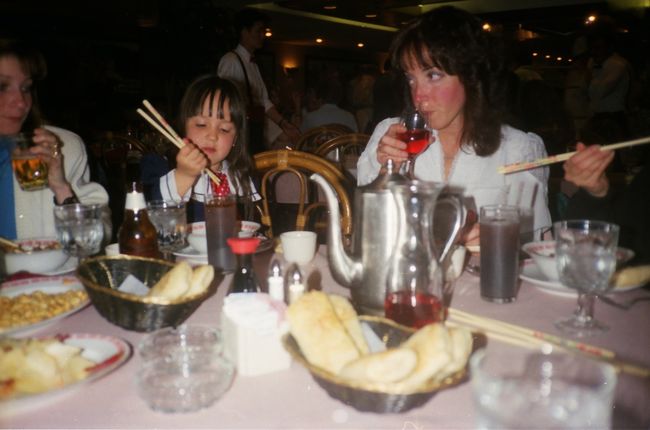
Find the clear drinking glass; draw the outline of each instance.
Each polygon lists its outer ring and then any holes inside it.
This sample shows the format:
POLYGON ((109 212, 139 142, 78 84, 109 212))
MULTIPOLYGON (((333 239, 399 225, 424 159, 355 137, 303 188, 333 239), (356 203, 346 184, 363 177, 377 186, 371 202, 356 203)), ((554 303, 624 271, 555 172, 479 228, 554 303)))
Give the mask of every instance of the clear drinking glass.
POLYGON ((560 281, 565 286, 578 290, 578 307, 573 316, 557 321, 556 325, 561 331, 566 332, 578 337, 583 337, 600 333, 609 329, 606 325, 594 319, 594 302, 597 295, 605 293, 612 287, 611 280, 616 268, 619 227, 615 224, 604 222, 588 220, 571 220, 554 223, 554 231, 556 242, 556 262, 560 281))
POLYGON ((43 189, 48 186, 48 165, 36 155, 31 153, 29 149, 35 145, 32 139, 33 135, 26 133, 20 133, 16 135, 9 137, 14 143, 14 149, 12 153, 12 166, 18 183, 23 191, 33 191, 43 189))
POLYGON ((401 123, 407 130, 398 136, 400 140, 404 141, 407 145, 408 160, 405 168, 406 174, 410 179, 416 179, 414 173, 415 159, 432 143, 431 136, 431 132, 427 127, 425 118, 417 111, 413 110, 407 110, 402 114, 401 123))
POLYGON ((523 349, 489 350, 482 349, 474 353, 470 360, 471 380, 477 415, 477 429, 610 429, 614 394, 617 378, 614 366, 567 353, 553 353, 550 348, 543 347, 543 351, 531 353, 523 349))
POLYGON ((187 221, 186 217, 185 202, 158 200, 147 202, 147 209, 149 217, 156 229, 159 249, 165 253, 169 253, 180 250, 185 247, 187 232, 187 221))
POLYGON ((53 208, 55 225, 58 240, 67 254, 82 259, 95 254, 100 251, 104 234, 103 209, 103 205, 96 204, 92 205, 85 205, 76 203, 58 206, 53 208))

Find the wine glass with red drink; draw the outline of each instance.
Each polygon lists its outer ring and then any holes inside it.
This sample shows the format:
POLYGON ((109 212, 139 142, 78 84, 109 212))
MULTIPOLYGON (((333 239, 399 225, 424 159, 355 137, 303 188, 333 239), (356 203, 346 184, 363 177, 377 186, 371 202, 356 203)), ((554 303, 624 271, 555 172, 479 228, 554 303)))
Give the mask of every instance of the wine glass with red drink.
POLYGON ((407 130, 399 134, 398 138, 406 143, 407 147, 408 159, 405 167, 407 175, 410 179, 415 179, 414 173, 415 159, 428 147, 431 142, 431 135, 430 131, 427 127, 425 118, 416 110, 406 110, 401 117, 401 123, 407 130))

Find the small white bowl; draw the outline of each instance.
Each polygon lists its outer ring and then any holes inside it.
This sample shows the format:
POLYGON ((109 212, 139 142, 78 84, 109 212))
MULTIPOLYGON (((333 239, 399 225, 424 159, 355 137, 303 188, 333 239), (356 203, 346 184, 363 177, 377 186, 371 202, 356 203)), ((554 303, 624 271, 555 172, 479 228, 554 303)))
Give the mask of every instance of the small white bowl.
POLYGON ((261 226, 259 223, 251 221, 240 221, 240 230, 238 236, 241 237, 253 237, 258 230, 259 230, 261 226))
MULTIPOLYGON (((522 247, 523 251, 530 255, 542 273, 551 281, 559 281, 559 275, 557 270, 555 249, 556 245, 554 240, 547 240, 545 241, 540 241, 527 243, 522 247)), ((634 257, 634 252, 626 248, 618 247, 617 250, 617 268, 634 257)))
POLYGON ((32 238, 14 241, 21 247, 21 251, 4 252, 5 267, 7 275, 22 271, 26 271, 34 273, 47 273, 61 266, 68 258, 56 239, 52 238, 32 238))
POLYGON ((190 233, 187 237, 188 242, 193 249, 202 254, 207 254, 207 240, 206 235, 204 231, 197 233, 190 233))
POLYGON ((555 253, 556 244, 554 240, 543 241, 529 242, 522 247, 523 251, 530 255, 542 273, 551 281, 558 281, 559 277, 556 264, 555 253))

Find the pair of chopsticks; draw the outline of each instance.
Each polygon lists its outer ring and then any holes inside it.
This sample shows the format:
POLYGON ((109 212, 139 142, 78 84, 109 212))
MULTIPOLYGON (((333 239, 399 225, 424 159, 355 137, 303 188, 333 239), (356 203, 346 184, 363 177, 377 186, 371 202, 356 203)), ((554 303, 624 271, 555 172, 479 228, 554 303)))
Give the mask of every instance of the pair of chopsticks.
MULTIPOLYGON (((518 162, 502 166, 497 169, 500 174, 507 174, 531 169, 567 160, 573 156, 577 151, 560 154, 528 162, 518 162)), ((650 136, 643 138, 602 146, 600 151, 612 150, 644 144, 650 143, 650 136)))
POLYGON ((21 248, 18 244, 10 240, 3 237, 0 237, 0 246, 5 249, 8 250, 13 250, 21 248))
POLYGON ((614 352, 606 349, 568 339, 497 320, 482 317, 453 308, 449 308, 449 322, 453 325, 464 326, 483 333, 490 338, 523 347, 530 348, 537 348, 544 344, 550 344, 568 351, 578 353, 611 364, 618 370, 632 375, 646 378, 650 377, 650 369, 625 362, 617 359, 614 352))
MULTIPOLYGON (((137 109, 137 113, 142 116, 145 120, 171 142, 180 149, 185 146, 185 142, 181 138, 168 123, 160 113, 146 100, 143 100, 143 104, 149 111, 153 117, 148 114, 140 108, 137 109)), ((205 168, 204 170, 208 175, 217 185, 220 184, 220 180, 216 174, 209 168, 205 168)))

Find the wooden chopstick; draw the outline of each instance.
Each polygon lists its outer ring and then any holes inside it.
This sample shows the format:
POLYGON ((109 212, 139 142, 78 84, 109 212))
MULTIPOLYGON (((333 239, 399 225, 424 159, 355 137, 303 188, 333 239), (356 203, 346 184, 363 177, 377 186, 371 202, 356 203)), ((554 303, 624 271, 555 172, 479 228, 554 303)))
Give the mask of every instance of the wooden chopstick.
POLYGON ((10 240, 3 237, 0 237, 0 245, 7 248, 8 249, 18 249, 21 247, 18 244, 10 240))
POLYGON ((650 377, 650 369, 625 362, 617 359, 614 352, 606 349, 560 337, 508 323, 475 315, 453 308, 449 308, 449 316, 451 324, 463 325, 479 331, 491 338, 521 346, 526 346, 530 348, 537 347, 544 343, 548 343, 568 351, 578 353, 611 364, 620 371, 633 375, 643 377, 650 377))
MULTIPOLYGON (((500 174, 507 174, 532 169, 546 165, 564 161, 568 159, 576 153, 576 151, 560 154, 528 162, 518 162, 502 166, 497 169, 500 174)), ((645 144, 650 142, 650 136, 641 138, 608 145, 600 147, 601 151, 608 150, 614 150, 622 148, 645 144)))
MULTIPOLYGON (((180 137, 161 115, 147 100, 143 100, 143 103, 158 121, 155 120, 140 108, 136 110, 143 118, 166 138, 172 143, 180 149, 185 146, 185 142, 180 137)), ((204 170, 213 181, 218 185, 220 184, 220 180, 216 174, 209 168, 205 168, 204 170)))

